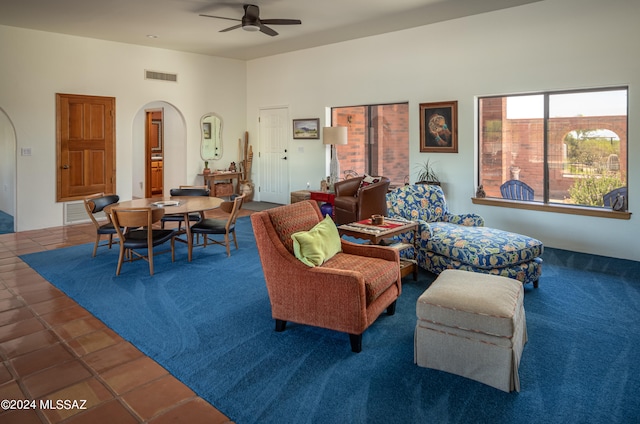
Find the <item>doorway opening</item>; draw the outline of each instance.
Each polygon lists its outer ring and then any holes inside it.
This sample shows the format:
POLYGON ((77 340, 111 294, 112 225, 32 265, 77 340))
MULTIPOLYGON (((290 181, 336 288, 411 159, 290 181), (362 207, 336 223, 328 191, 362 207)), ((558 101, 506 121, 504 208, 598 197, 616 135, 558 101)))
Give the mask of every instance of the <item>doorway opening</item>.
POLYGON ((145 124, 145 167, 146 171, 145 184, 146 190, 145 197, 160 197, 163 195, 164 179, 164 151, 163 147, 164 129, 164 116, 163 109, 149 109, 144 111, 146 115, 145 124))
MULTIPOLYGON (((135 198, 144 198, 149 197, 148 190, 150 191, 151 183, 149 171, 151 166, 153 156, 159 159, 160 151, 152 151, 147 140, 148 128, 152 128, 151 116, 147 117, 147 112, 162 111, 161 140, 161 144, 162 168, 162 194, 167 196, 169 189, 183 185, 195 185, 197 180, 196 176, 190 177, 187 171, 187 138, 186 121, 182 113, 173 104, 163 101, 154 101, 142 105, 135 115, 132 130, 132 142, 130 146, 123 146, 131 156, 131 195, 123 190, 119 197, 128 196, 135 198)), ((124 181, 128 181, 130 177, 123 175, 124 181)))
POLYGON ((6 113, 0 108, 0 234, 13 233, 17 227, 16 218, 16 177, 17 173, 16 160, 16 148, 17 144, 15 128, 6 113))

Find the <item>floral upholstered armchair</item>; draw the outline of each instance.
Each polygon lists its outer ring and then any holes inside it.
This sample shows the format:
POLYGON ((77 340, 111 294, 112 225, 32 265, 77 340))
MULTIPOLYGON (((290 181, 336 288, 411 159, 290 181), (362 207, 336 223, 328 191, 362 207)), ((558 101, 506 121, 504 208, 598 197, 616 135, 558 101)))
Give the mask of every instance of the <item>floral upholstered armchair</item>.
POLYGON ((416 184, 414 185, 406 185, 395 190, 387 195, 387 205, 389 216, 394 216, 416 221, 421 221, 421 231, 427 231, 427 239, 431 228, 428 223, 442 222, 468 226, 484 226, 484 219, 480 216, 476 214, 453 214, 448 209, 444 194, 440 186, 427 184, 416 184))
MULTIPOLYGON (((401 187, 387 194, 387 205, 389 217, 402 218, 413 221, 417 221, 419 225, 417 239, 418 251, 417 259, 419 265, 426 269, 430 269, 427 262, 428 243, 440 222, 466 226, 484 226, 483 218, 475 214, 452 214, 448 209, 443 191, 440 186, 427 184, 414 184, 401 187)), ((400 237, 403 242, 413 244, 413 233, 407 233, 400 237)), ((457 227, 451 227, 452 231, 457 227)))
MULTIPOLYGON (((418 222, 419 226, 417 234, 417 261, 419 266, 437 274, 446 269, 460 269, 503 276, 516 279, 526 283, 532 282, 536 288, 541 271, 543 245, 540 241, 527 236, 484 226, 483 218, 475 214, 452 214, 448 209, 443 191, 440 186, 423 184, 403 186, 387 194, 387 204, 389 217, 402 218, 418 222)), ((414 243, 412 232, 396 238, 405 243, 414 243)), ((404 251, 408 258, 413 252, 404 251)))

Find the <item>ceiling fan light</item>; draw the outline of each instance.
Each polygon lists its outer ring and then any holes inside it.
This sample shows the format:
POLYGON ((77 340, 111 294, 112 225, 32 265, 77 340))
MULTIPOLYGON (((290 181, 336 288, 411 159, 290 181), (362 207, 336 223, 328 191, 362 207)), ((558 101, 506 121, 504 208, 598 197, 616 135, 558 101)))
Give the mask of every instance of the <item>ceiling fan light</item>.
POLYGON ((260 30, 260 26, 259 26, 255 24, 245 24, 247 25, 243 25, 242 28, 243 30, 251 32, 255 32, 260 30))

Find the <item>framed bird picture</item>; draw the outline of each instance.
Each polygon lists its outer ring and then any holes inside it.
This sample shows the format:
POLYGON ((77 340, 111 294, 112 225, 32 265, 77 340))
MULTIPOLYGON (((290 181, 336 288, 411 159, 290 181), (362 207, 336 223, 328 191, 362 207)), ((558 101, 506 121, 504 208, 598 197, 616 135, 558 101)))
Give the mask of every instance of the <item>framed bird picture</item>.
POLYGON ((457 128, 457 101, 446 101, 448 102, 426 103, 420 103, 420 152, 458 153, 457 128))

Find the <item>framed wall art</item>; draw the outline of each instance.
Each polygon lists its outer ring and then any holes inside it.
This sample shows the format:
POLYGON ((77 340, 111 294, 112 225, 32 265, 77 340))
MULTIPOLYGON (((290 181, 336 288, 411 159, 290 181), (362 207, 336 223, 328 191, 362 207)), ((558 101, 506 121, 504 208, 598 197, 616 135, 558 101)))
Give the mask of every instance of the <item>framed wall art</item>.
POLYGON ((293 139, 319 139, 319 118, 315 118, 311 119, 293 119, 293 139))
POLYGON ((420 152, 458 153, 457 126, 457 101, 446 101, 448 102, 424 103, 420 103, 420 152))
POLYGON ((211 139, 211 123, 209 122, 203 122, 202 126, 203 138, 207 139, 211 139))
POLYGON ((149 135, 151 151, 154 152, 162 152, 163 148, 163 127, 162 120, 157 120, 153 119, 151 122, 151 126, 152 130, 149 135))

